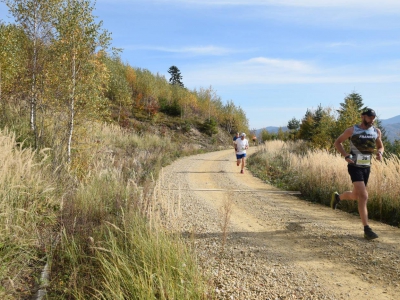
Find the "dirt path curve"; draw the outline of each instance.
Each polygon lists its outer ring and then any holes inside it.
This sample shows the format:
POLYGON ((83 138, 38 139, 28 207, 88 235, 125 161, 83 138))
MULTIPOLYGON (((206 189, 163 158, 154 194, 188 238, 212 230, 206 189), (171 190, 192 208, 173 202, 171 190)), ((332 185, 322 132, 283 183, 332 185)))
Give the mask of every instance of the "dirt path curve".
MULTIPOLYGON (((255 178, 246 170, 244 175, 239 173, 240 168, 236 166, 233 149, 182 158, 164 169, 160 181, 166 199, 173 202, 168 205, 171 214, 175 213, 178 218, 175 225, 182 233, 190 237, 199 259, 199 263, 217 287, 217 295, 221 299, 400 299, 400 264, 400 230, 371 220, 370 225, 381 237, 373 241, 366 241, 363 237, 362 227, 359 217, 301 200, 255 178), (222 224, 228 208, 232 209, 225 244, 222 224)), ((249 149, 249 155, 255 151, 256 147, 249 149)))

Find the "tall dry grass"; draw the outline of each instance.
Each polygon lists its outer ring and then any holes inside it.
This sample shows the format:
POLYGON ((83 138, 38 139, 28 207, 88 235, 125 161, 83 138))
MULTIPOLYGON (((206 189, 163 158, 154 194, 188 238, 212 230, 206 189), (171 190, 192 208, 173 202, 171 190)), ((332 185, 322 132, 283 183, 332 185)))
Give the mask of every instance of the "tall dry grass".
MULTIPOLYGON (((248 166, 261 176, 274 182, 287 189, 301 191, 302 195, 313 201, 329 205, 331 193, 335 191, 341 192, 353 189, 347 169, 347 162, 338 154, 320 150, 308 150, 306 143, 298 142, 268 141, 263 145, 260 152, 248 160, 248 166)), ((385 157, 383 163, 373 159, 368 186, 369 198, 368 203, 369 217, 394 225, 400 225, 400 186, 397 182, 400 170, 400 160, 395 156, 385 157)), ((353 201, 343 201, 341 209, 351 212, 357 212, 357 204, 353 201)))
POLYGON ((158 228, 150 227, 148 223, 143 222, 141 218, 134 218, 127 221, 119 228, 110 223, 107 227, 108 232, 103 241, 97 243, 93 249, 97 258, 102 278, 102 285, 94 292, 94 298, 103 299, 206 299, 204 281, 192 259, 192 254, 178 236, 169 235, 158 228))
POLYGON ((29 297, 35 283, 39 283, 39 278, 35 278, 37 271, 45 265, 56 237, 52 229, 56 221, 57 212, 59 205, 59 201, 52 176, 46 163, 47 151, 43 149, 42 153, 36 153, 17 144, 15 135, 5 130, 0 130, 0 137, 0 260, 0 298, 3 299, 24 296, 29 297), (39 156, 42 160, 38 161, 39 156))
POLYGON ((85 127, 86 131, 75 144, 73 165, 54 168, 53 150, 47 150, 37 153, 23 146, 12 133, 5 131, 0 132, 0 161, 2 168, 0 172, 0 299, 30 299, 42 287, 40 275, 44 268, 51 270, 46 283, 47 299, 203 299, 211 297, 202 274, 198 269, 192 251, 179 235, 169 233, 160 221, 167 214, 172 224, 174 218, 179 222, 179 212, 172 206, 176 199, 161 196, 160 187, 155 184, 161 168, 179 156, 189 154, 197 149, 185 148, 169 139, 156 134, 141 135, 110 125, 92 123, 85 127))
POLYGON ((64 298, 87 299, 204 299, 208 294, 204 279, 197 268, 195 260, 188 246, 175 234, 170 234, 161 224, 161 212, 172 214, 168 207, 172 207, 171 200, 160 196, 160 187, 154 183, 162 166, 174 158, 175 153, 179 153, 181 147, 165 138, 155 135, 142 136, 113 126, 92 124, 88 129, 90 133, 85 143, 93 145, 86 154, 81 151, 80 155, 87 167, 86 173, 80 172, 81 182, 63 203, 60 218, 62 226, 62 240, 55 254, 56 260, 52 264, 53 280, 49 292, 52 299, 64 298))

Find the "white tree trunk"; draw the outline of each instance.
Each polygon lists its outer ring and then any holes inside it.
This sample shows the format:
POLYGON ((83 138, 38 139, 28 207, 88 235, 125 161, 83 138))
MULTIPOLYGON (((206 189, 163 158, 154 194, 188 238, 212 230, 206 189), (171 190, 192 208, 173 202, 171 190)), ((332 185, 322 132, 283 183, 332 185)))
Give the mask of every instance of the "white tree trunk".
POLYGON ((31 94, 30 105, 30 125, 31 129, 34 133, 35 137, 36 135, 36 82, 37 60, 37 38, 38 32, 37 34, 38 27, 36 15, 36 10, 34 14, 33 37, 33 56, 32 61, 33 59, 32 72, 31 94))
POLYGON ((74 110, 76 86, 76 61, 75 48, 74 51, 72 63, 72 87, 70 99, 70 108, 69 106, 70 112, 70 124, 68 136, 67 157, 68 164, 72 163, 71 162, 72 139, 74 127, 74 110))

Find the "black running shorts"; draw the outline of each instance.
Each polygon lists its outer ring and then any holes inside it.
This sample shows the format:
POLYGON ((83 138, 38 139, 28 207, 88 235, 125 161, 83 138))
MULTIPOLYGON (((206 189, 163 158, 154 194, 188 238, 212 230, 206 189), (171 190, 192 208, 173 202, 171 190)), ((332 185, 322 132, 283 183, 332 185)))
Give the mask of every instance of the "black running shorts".
POLYGON ((369 178, 370 172, 370 167, 358 167, 349 164, 348 167, 348 172, 350 175, 352 182, 363 181, 364 181, 366 187, 369 178))

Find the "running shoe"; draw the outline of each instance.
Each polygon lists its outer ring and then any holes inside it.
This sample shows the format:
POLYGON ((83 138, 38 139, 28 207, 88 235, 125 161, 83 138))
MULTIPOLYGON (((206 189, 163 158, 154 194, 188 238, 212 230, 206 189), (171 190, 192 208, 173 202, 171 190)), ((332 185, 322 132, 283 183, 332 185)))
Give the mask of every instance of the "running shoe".
POLYGON ((339 203, 340 203, 340 199, 339 194, 338 192, 334 192, 331 197, 331 200, 330 205, 332 209, 336 209, 339 203))
POLYGON ((239 172, 242 174, 244 174, 244 171, 242 170, 239 172))
POLYGON ((373 232, 371 228, 368 228, 364 230, 364 238, 368 240, 372 240, 378 238, 378 235, 377 234, 373 232))
POLYGON ((237 166, 241 165, 240 164, 240 162, 237 162, 237 166))

